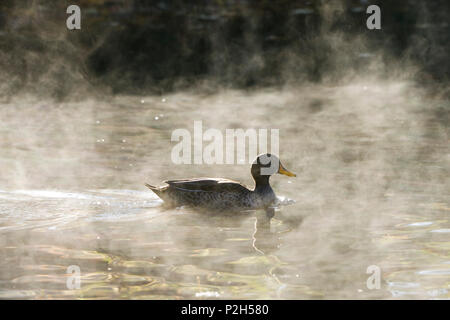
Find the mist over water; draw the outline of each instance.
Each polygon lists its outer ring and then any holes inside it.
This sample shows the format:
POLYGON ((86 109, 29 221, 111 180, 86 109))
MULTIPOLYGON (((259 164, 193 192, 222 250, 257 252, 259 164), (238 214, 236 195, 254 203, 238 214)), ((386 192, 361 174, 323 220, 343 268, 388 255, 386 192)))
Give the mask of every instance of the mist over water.
MULTIPOLYGON (((312 10, 320 23, 306 14, 305 23, 316 31, 316 37, 304 37, 287 47, 270 49, 285 61, 265 70, 272 58, 257 42, 258 12, 245 16, 242 60, 232 61, 218 53, 226 41, 222 28, 211 29, 213 47, 207 73, 188 84, 191 76, 171 75, 170 84, 143 77, 146 86, 134 88, 134 69, 119 59, 104 73, 88 66, 103 52, 75 46, 71 35, 50 27, 37 31, 38 40, 23 36, 21 42, 30 44, 31 48, 11 42, 10 20, 1 35, 2 50, 0 121, 0 298, 60 299, 71 298, 155 299, 164 298, 191 299, 219 298, 248 299, 341 299, 450 298, 449 107, 447 78, 448 62, 435 71, 437 61, 442 61, 440 30, 447 30, 435 16, 436 10, 415 16, 415 32, 398 55, 388 30, 375 41, 366 29, 351 36, 334 26, 349 20, 344 2, 315 2, 312 10), (277 195, 296 202, 279 208, 269 226, 260 212, 234 217, 207 216, 186 208, 166 209, 160 200, 144 187, 144 183, 159 184, 161 180, 203 176, 231 178, 252 186, 249 165, 174 165, 171 160, 171 132, 178 128, 190 129, 200 119, 205 129, 263 128, 280 130, 280 160, 298 177, 273 176, 270 182, 277 195), (368 290, 366 269, 373 264, 381 268, 381 289, 368 290), (67 267, 74 264, 81 268, 81 289, 67 289, 67 267), (12 65, 14 54, 21 52, 23 61, 12 65), (38 55, 31 45, 36 42, 44 46, 38 55), (277 81, 265 74, 272 69, 277 81), (115 76, 123 71, 123 84, 115 76), (426 52, 424 41, 433 44, 426 52)), ((49 27, 65 20, 64 9, 60 19, 46 20, 49 27)), ((388 11, 382 11, 386 21, 392 19, 388 11)), ((405 10, 418 11, 405 2, 405 10)), ((285 24, 294 28, 294 18, 285 24)), ((15 15, 24 8, 17 5, 15 15)))

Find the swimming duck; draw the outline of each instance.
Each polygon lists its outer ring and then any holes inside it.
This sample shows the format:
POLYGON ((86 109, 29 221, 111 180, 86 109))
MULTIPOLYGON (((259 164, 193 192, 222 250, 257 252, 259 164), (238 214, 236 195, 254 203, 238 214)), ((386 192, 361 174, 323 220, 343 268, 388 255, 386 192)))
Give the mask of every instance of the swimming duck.
POLYGON ((257 209, 265 209, 269 218, 273 217, 274 211, 272 206, 276 200, 276 196, 269 183, 270 176, 275 173, 282 174, 291 177, 295 177, 296 175, 284 168, 277 156, 269 154, 263 154, 258 156, 252 164, 251 171, 252 176, 255 182, 255 188, 252 190, 236 181, 219 178, 200 178, 171 180, 163 181, 168 185, 157 187, 147 184, 145 185, 166 203, 173 206, 181 206, 185 205, 213 210, 224 211, 237 211, 257 209))

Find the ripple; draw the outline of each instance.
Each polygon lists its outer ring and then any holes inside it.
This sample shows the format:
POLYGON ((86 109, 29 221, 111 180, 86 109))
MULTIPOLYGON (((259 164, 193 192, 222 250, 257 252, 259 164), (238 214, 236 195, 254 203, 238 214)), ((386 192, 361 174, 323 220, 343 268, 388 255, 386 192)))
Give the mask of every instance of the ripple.
POLYGON ((431 232, 436 233, 450 233, 450 229, 434 229, 436 230, 431 230, 431 232))
POLYGON ((416 272, 417 274, 424 275, 450 275, 450 269, 445 269, 443 270, 424 270, 416 272))
POLYGON ((428 226, 433 224, 433 222, 429 221, 425 221, 427 222, 417 222, 406 225, 409 226, 416 227, 421 226, 428 226))
POLYGON ((103 199, 103 197, 100 197, 87 194, 60 191, 46 190, 18 190, 11 193, 13 193, 31 196, 32 197, 44 198, 63 199, 73 199, 86 200, 99 199, 103 199))
POLYGON ((413 292, 396 290, 392 290, 390 291, 393 297, 402 298, 400 297, 409 296, 420 295, 420 292, 413 292))
POLYGON ((407 288, 415 288, 420 287, 420 285, 419 283, 407 282, 388 282, 388 286, 390 287, 407 288))
POLYGON ((35 297, 37 294, 35 291, 31 290, 1 290, 0 293, 0 299, 27 299, 35 297))
POLYGON ((441 288, 443 289, 436 289, 427 291, 427 294, 433 297, 438 297, 436 296, 444 295, 448 294, 449 291, 447 289, 441 288))
POLYGON ((208 298, 216 298, 220 297, 220 293, 215 291, 207 291, 203 292, 199 292, 195 293, 195 297, 197 298, 201 298, 205 297, 208 298))

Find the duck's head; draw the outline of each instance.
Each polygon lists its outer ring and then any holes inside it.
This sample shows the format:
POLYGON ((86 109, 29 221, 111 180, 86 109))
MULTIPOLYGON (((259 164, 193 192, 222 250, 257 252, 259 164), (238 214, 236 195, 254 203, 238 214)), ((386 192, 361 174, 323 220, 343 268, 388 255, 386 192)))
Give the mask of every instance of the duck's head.
POLYGON ((267 153, 259 155, 253 163, 251 169, 251 173, 255 181, 266 180, 268 181, 270 176, 276 173, 282 174, 291 177, 296 177, 296 174, 289 171, 284 167, 278 157, 271 154, 267 153))

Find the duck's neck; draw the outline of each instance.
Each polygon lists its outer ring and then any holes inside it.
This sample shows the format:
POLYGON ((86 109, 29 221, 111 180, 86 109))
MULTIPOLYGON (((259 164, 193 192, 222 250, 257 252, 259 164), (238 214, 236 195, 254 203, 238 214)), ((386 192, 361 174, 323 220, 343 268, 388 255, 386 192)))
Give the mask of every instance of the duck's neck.
POLYGON ((253 176, 253 177, 255 181, 255 191, 257 192, 269 189, 271 189, 269 182, 270 176, 271 175, 259 175, 257 176, 253 176))

